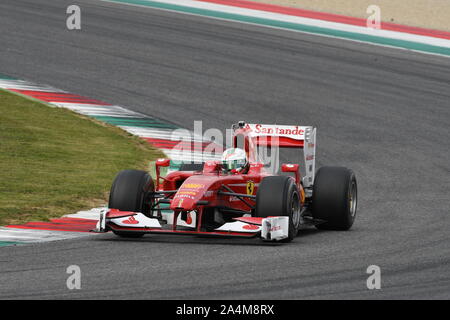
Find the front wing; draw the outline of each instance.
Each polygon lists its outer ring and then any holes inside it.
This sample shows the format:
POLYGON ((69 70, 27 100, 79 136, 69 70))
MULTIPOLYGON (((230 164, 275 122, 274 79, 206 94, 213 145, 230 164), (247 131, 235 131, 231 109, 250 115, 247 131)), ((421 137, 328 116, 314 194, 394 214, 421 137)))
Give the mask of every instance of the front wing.
POLYGON ((183 230, 178 229, 171 224, 163 226, 157 218, 150 218, 139 212, 126 212, 113 209, 101 211, 100 217, 94 232, 105 232, 112 231, 124 233, 174 234, 183 235, 197 235, 217 237, 237 237, 248 238, 259 237, 267 241, 277 241, 282 240, 288 237, 289 225, 289 217, 283 216, 277 216, 264 218, 250 217, 245 217, 235 218, 235 221, 226 223, 212 231, 202 231, 195 228, 183 228, 183 230))

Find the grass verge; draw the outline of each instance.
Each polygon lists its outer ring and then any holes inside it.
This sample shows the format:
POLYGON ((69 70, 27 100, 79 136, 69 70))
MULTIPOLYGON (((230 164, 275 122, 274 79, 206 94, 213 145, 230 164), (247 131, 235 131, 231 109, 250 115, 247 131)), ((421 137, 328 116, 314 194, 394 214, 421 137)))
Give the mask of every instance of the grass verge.
POLYGON ((131 168, 149 170, 150 161, 164 155, 144 141, 127 133, 121 129, 104 124, 62 108, 54 108, 5 91, 0 90, 0 225, 48 219, 105 204, 111 183, 118 171, 131 168))

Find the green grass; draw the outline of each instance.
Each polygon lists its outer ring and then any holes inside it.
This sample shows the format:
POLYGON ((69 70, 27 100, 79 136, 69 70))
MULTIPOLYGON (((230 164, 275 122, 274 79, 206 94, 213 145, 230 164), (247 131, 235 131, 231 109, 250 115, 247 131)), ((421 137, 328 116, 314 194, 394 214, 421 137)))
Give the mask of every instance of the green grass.
POLYGON ((48 219, 105 204, 112 181, 119 170, 127 169, 139 169, 150 170, 150 162, 163 154, 152 148, 144 141, 130 135, 122 130, 77 114, 67 109, 55 108, 0 90, 0 225, 48 219))

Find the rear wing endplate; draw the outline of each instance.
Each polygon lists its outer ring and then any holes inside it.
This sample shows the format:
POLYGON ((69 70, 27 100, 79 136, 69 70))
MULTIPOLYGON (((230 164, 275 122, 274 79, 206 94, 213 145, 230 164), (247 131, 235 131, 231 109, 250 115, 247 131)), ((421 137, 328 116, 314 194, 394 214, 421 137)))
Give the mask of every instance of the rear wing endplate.
POLYGON ((315 164, 316 142, 316 128, 312 128, 305 137, 303 150, 304 155, 305 167, 305 175, 303 179, 303 187, 312 187, 314 182, 315 170, 315 164))

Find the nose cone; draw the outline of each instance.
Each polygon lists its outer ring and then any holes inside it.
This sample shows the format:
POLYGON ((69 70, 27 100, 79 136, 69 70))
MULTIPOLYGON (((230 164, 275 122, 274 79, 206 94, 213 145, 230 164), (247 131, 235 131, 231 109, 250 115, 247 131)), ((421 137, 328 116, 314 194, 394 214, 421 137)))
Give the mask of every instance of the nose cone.
POLYGON ((197 200, 196 200, 194 196, 182 194, 180 195, 176 194, 171 202, 170 207, 171 210, 175 210, 190 211, 195 209, 197 200))
POLYGON ((170 207, 171 210, 179 210, 188 211, 196 209, 196 203, 201 200, 207 190, 208 190, 209 184, 200 177, 189 177, 180 187, 178 191, 171 202, 170 207))

